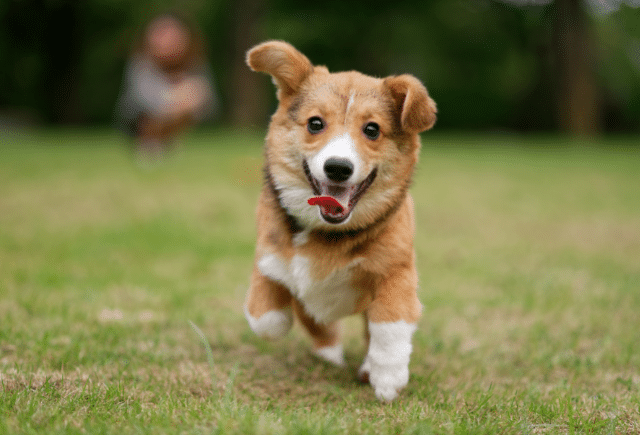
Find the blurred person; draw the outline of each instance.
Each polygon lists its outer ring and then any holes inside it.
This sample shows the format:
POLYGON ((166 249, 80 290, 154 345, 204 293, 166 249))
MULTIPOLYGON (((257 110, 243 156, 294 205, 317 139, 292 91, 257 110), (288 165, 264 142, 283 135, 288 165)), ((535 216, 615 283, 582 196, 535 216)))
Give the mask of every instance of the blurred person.
POLYGON ((215 103, 211 75, 204 53, 203 43, 197 30, 183 19, 173 14, 163 14, 153 19, 145 28, 126 67, 124 83, 117 109, 118 120, 123 130, 134 138, 136 153, 140 159, 158 160, 166 151, 175 147, 177 136, 190 126, 202 121, 212 113, 215 103))

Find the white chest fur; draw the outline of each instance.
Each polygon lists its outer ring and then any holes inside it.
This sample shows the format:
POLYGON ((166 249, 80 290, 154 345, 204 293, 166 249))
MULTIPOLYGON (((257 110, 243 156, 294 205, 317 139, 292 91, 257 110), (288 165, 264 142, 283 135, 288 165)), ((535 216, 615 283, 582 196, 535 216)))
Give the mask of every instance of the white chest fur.
POLYGON ((289 262, 274 254, 265 254, 258 262, 258 268, 262 274, 284 285, 304 306, 307 313, 320 323, 330 323, 342 317, 352 314, 359 296, 359 292, 351 286, 352 270, 359 260, 352 262, 343 268, 335 270, 321 279, 313 279, 312 274, 313 264, 308 258, 296 254, 289 262))

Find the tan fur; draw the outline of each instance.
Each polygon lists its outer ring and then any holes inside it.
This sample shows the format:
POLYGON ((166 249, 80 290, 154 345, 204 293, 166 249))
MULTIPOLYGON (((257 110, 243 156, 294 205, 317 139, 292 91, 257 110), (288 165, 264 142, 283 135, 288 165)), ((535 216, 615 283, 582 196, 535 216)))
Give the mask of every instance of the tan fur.
POLYGON ((297 91, 301 81, 313 71, 313 67, 309 60, 301 53, 296 50, 291 50, 289 44, 278 41, 272 41, 254 47, 247 56, 247 61, 254 71, 265 72, 271 74, 284 97, 292 95, 297 91))
POLYGON ((271 74, 278 89, 279 106, 272 118, 265 146, 265 171, 268 177, 258 203, 256 261, 247 298, 247 312, 256 319, 270 311, 292 306, 298 318, 313 338, 315 347, 335 345, 340 339, 335 321, 329 314, 326 320, 309 305, 312 296, 304 295, 304 283, 323 283, 328 279, 349 276, 348 285, 340 290, 351 299, 344 302, 349 314, 363 313, 369 321, 378 323, 403 321, 414 324, 420 318, 421 306, 416 294, 417 282, 413 244, 414 225, 413 203, 408 191, 420 146, 419 133, 432 127, 436 118, 436 107, 423 85, 414 77, 407 75, 378 79, 355 72, 331 73, 324 67, 312 66, 308 59, 289 44, 279 41, 271 41, 259 45, 248 52, 247 61, 252 69, 271 74), (302 200, 290 206, 287 193, 296 191, 312 193, 302 167, 302 159, 310 159, 324 147, 330 139, 346 133, 352 138, 367 174, 376 167, 377 177, 352 210, 350 219, 344 224, 335 225, 314 218, 314 209, 302 200), (310 134, 306 127, 307 120, 317 115, 326 121, 326 130, 319 134, 310 134), (380 125, 380 136, 375 142, 364 136, 362 128, 368 121, 380 125), (298 279, 300 289, 287 288, 286 282, 298 279), (292 278, 306 269, 309 275, 302 278, 292 278), (291 274, 285 276, 281 269, 291 274))
POLYGON ((293 298, 293 306, 295 314, 301 323, 312 337, 315 349, 327 346, 332 346, 338 343, 340 338, 339 328, 337 322, 334 322, 328 325, 316 322, 311 316, 307 314, 303 305, 293 298))

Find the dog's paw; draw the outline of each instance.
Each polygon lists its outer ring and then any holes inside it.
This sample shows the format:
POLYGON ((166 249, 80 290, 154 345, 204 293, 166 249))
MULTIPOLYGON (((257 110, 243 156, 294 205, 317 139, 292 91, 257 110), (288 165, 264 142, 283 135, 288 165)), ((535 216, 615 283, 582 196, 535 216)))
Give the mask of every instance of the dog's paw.
POLYGON ((385 402, 389 402, 393 400, 397 397, 400 390, 407 385, 409 377, 409 371, 407 366, 403 365, 395 365, 391 366, 371 364, 369 375, 369 381, 374 389, 375 394, 378 399, 385 402))
POLYGON ((358 371, 358 380, 363 383, 368 383, 373 387, 377 398, 382 401, 389 402, 395 399, 402 388, 407 385, 409 376, 408 366, 402 365, 377 365, 371 361, 368 355, 358 371))
POLYGON ((382 401, 389 402, 396 398, 399 391, 408 383, 409 375, 408 366, 412 349, 411 338, 416 328, 415 324, 410 324, 403 321, 389 323, 377 323, 369 322, 370 342, 367 356, 360 370, 361 377, 367 372, 369 382, 374 389, 376 396, 382 401))
POLYGON ((344 367, 346 364, 344 356, 343 348, 341 344, 337 344, 332 346, 326 346, 314 349, 314 354, 321 359, 340 367, 344 367))
POLYGON ((281 338, 286 335, 291 328, 293 323, 293 316, 292 309, 288 307, 278 310, 269 311, 265 313, 257 319, 252 316, 245 306, 245 316, 251 328, 255 334, 264 339, 275 340, 281 338))

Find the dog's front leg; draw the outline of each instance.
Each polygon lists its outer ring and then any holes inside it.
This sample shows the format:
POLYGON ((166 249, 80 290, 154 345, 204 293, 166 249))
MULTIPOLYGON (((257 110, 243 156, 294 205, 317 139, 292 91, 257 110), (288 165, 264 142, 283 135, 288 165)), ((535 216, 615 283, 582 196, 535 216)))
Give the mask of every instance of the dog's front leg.
POLYGON ((416 323, 408 323, 402 320, 397 322, 379 323, 369 321, 368 325, 370 334, 370 341, 368 353, 360 371, 361 378, 367 378, 374 389, 376 396, 383 401, 391 401, 397 397, 399 391, 408 383, 409 375, 409 364, 412 347, 411 340, 416 327, 416 323))
POLYGON ((368 380, 374 389, 376 396, 383 401, 391 401, 397 397, 399 391, 408 383, 410 355, 412 351, 412 338, 421 310, 421 305, 417 298, 416 291, 417 277, 413 268, 408 268, 388 278, 381 286, 376 293, 376 297, 367 311, 369 343, 368 353, 359 372, 361 380, 368 380))
POLYGON ((283 337, 291 328, 293 321, 293 314, 291 306, 292 297, 288 290, 282 285, 262 275, 258 268, 254 267, 244 309, 247 320, 252 330, 259 336, 266 339, 277 339, 283 337))

